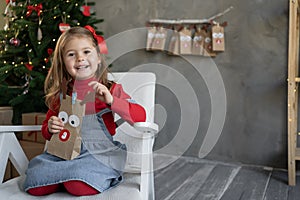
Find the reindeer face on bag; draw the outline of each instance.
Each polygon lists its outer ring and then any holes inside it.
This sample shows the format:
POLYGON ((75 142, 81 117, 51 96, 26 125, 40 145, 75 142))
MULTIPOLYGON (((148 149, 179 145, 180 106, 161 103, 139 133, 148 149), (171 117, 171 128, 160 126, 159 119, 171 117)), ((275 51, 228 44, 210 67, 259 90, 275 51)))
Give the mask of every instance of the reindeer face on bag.
POLYGON ((81 101, 77 100, 75 95, 73 93, 72 97, 65 95, 65 99, 61 98, 61 104, 58 116, 64 123, 64 129, 59 133, 53 135, 49 143, 47 151, 52 154, 65 159, 70 160, 76 157, 80 154, 81 146, 81 134, 80 132, 82 123, 82 119, 85 113, 85 104, 82 104, 81 101))
POLYGON ((212 32, 213 44, 212 44, 213 46, 213 50, 216 51, 223 51, 225 50, 224 35, 224 28, 218 25, 216 25, 212 27, 212 32))
POLYGON ((82 122, 82 118, 84 114, 84 106, 80 105, 80 102, 77 100, 71 100, 71 97, 67 96, 68 98, 62 100, 60 110, 58 116, 63 122, 64 124, 64 128, 59 134, 59 140, 62 142, 66 142, 70 139, 71 135, 76 135, 74 134, 80 135, 80 131, 82 122))
POLYGON ((190 30, 185 27, 184 29, 179 32, 180 36, 180 54, 187 55, 193 54, 192 53, 192 37, 191 37, 192 35, 191 30, 190 30))

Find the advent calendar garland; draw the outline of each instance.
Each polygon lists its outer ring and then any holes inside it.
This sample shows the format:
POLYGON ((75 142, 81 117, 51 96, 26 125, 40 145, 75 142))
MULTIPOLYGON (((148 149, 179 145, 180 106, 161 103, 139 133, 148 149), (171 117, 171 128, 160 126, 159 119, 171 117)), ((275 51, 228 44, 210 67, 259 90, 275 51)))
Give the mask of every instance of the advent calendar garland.
POLYGON ((217 53, 225 51, 225 34, 224 29, 227 25, 227 21, 221 24, 213 20, 219 17, 230 11, 234 7, 230 7, 223 12, 211 17, 212 18, 199 20, 198 19, 182 20, 174 20, 154 19, 147 21, 148 30, 146 46, 146 51, 167 51, 171 55, 189 55, 212 56, 216 56, 217 53))
POLYGON ((197 24, 185 26, 173 26, 172 29, 165 28, 164 26, 160 24, 150 25, 148 28, 147 41, 146 50, 151 51, 166 51, 172 55, 191 55, 212 56, 216 56, 217 53, 225 51, 225 39, 224 28, 226 25, 226 23, 222 24, 212 24, 206 23, 201 25, 197 24))

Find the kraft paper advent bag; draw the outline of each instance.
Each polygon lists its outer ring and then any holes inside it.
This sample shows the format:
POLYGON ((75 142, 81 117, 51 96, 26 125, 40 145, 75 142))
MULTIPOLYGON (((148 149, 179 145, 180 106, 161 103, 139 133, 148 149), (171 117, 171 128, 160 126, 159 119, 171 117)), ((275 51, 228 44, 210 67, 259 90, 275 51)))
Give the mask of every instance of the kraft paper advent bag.
POLYGON ((85 104, 81 104, 81 101, 77 100, 75 95, 70 96, 66 95, 65 98, 61 99, 61 104, 58 117, 63 121, 64 125, 64 129, 60 133, 52 135, 51 139, 48 144, 47 152, 54 155, 67 160, 71 160, 75 158, 80 154, 81 148, 81 132, 80 134, 82 119, 85 113, 85 104))
POLYGON ((193 39, 192 48, 192 55, 202 55, 205 53, 203 52, 204 46, 204 39, 205 35, 204 30, 201 30, 201 28, 197 28, 194 35, 193 39))
POLYGON ((151 49, 154 50, 164 51, 167 35, 167 30, 165 28, 161 27, 157 27, 157 30, 154 36, 153 43, 152 41, 151 49))
POLYGON ((156 31, 156 27, 149 27, 148 30, 147 37, 146 50, 149 50, 147 51, 151 50, 152 45, 156 31))
POLYGON ((213 39, 212 47, 213 51, 225 51, 225 44, 224 39, 225 41, 224 34, 224 28, 222 27, 219 24, 214 26, 212 28, 212 41, 213 39))
POLYGON ((180 31, 180 54, 185 55, 191 55, 192 53, 192 34, 191 30, 190 30, 185 27, 184 29, 180 31))
POLYGON ((169 54, 174 55, 179 55, 180 51, 179 47, 180 47, 179 35, 178 31, 174 30, 173 31, 170 41, 168 51, 169 54))
POLYGON ((204 34, 205 34, 204 43, 204 51, 203 55, 206 56, 210 57, 211 56, 216 56, 216 54, 217 53, 213 52, 212 47, 212 35, 211 31, 205 31, 204 34))

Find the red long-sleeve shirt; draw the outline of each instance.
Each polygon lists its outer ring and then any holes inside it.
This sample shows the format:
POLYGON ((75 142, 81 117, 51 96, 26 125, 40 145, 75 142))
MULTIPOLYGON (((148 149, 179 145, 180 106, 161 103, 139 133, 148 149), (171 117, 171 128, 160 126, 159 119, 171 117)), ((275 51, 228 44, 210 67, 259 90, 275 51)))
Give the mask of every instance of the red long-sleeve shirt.
MULTIPOLYGON (((132 124, 136 122, 144 122, 146 119, 146 113, 143 107, 140 105, 129 100, 132 98, 125 92, 120 84, 114 83, 110 91, 113 97, 113 101, 112 105, 107 105, 109 104, 104 103, 98 99, 94 102, 86 102, 86 114, 94 114, 106 108, 110 108, 113 112, 118 114, 122 118, 129 123, 132 124)), ((77 98, 82 100, 88 92, 92 91, 91 87, 86 84, 92 80, 88 79, 90 80, 76 81, 75 84, 77 94, 77 98)), ((46 115, 46 118, 43 123, 42 128, 42 133, 45 139, 50 140, 52 135, 48 130, 48 121, 51 116, 58 116, 58 111, 54 111, 49 109, 46 115)), ((111 135, 115 135, 116 124, 115 124, 113 115, 110 111, 109 113, 105 113, 102 117, 107 128, 111 135)))

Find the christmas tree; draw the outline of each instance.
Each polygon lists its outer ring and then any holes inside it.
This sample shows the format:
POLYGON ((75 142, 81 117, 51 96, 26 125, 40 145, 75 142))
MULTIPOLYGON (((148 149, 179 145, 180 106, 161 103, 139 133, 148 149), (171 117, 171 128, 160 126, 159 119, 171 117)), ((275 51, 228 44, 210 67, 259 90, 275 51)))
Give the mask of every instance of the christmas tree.
MULTIPOLYGON (((96 19, 95 14, 93 11, 94 2, 90 2, 79 0, 53 0, 49 1, 41 0, 6 0, 7 6, 4 13, 5 25, 0 32, 0 106, 12 106, 14 110, 13 124, 21 124, 21 114, 27 112, 45 112, 47 109, 44 103, 44 93, 43 91, 44 81, 51 64, 51 55, 55 47, 56 41, 63 31, 74 26, 81 26, 90 25, 96 29, 95 24, 102 22, 102 19, 96 19)), ((97 34, 102 34, 101 32, 97 31, 97 34)))

